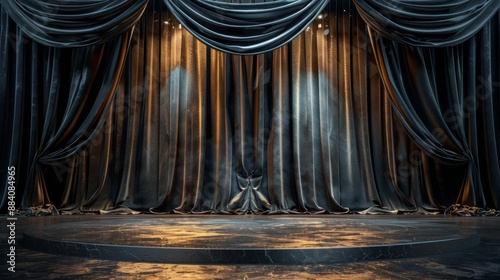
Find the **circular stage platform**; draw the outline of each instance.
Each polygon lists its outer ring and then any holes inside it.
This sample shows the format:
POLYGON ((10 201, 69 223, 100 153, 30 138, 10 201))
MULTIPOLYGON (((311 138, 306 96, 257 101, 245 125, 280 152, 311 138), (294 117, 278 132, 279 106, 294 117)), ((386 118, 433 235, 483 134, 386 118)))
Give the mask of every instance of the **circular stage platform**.
POLYGON ((347 218, 343 216, 194 216, 154 216, 142 215, 133 217, 113 216, 100 216, 82 221, 60 223, 26 231, 23 238, 25 243, 29 248, 54 253, 95 258, 125 261, 156 262, 178 264, 312 264, 363 261, 368 260, 423 256, 458 251, 478 245, 480 241, 479 236, 473 232, 466 232, 457 226, 418 219, 356 218, 347 218))

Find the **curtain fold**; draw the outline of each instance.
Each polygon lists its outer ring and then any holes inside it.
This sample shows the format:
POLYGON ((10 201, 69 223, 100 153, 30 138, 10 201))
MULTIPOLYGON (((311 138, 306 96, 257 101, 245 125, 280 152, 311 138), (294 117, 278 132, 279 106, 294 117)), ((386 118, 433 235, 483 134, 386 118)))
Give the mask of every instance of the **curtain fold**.
POLYGON ((218 0, 214 1, 203 0, 198 1, 163 0, 179 22, 197 38, 211 47, 228 53, 249 55, 271 51, 284 45, 293 39, 309 25, 322 12, 329 0, 305 0, 283 1, 244 1, 230 2, 218 0))
POLYGON ((130 32, 121 35, 105 44, 79 48, 60 48, 45 46, 27 37, 18 25, 11 20, 2 5, 2 41, 0 52, 5 56, 0 65, 2 72, 0 76, 2 106, 2 132, 8 133, 4 143, 9 152, 3 154, 2 169, 7 166, 16 166, 19 171, 17 184, 18 198, 22 197, 22 208, 46 205, 58 200, 68 190, 61 190, 56 184, 64 182, 66 172, 75 164, 75 157, 79 151, 83 149, 100 128, 104 121, 124 64, 130 36, 130 32))
POLYGON ((457 197, 456 203, 485 207, 495 206, 499 196, 499 176, 498 131, 495 123, 498 118, 497 113, 499 109, 495 94, 499 89, 498 79, 499 75, 498 68, 500 56, 493 50, 499 46, 500 36, 498 25, 499 17, 498 11, 476 35, 462 44, 443 48, 431 48, 415 47, 391 41, 371 30, 370 34, 381 75, 394 103, 395 109, 413 140, 430 156, 449 165, 462 165, 463 179, 457 197), (489 152, 481 153, 477 148, 486 145, 489 152), (484 162, 492 163, 485 169, 484 162), (491 117, 487 121, 484 115, 491 117))
POLYGON ((419 47, 443 47, 456 45, 465 41, 478 32, 500 9, 500 1, 494 0, 459 0, 455 1, 439 0, 353 0, 361 16, 372 29, 379 34, 393 41, 419 47))
POLYGON ((106 42, 127 31, 134 26, 141 16, 149 0, 77 0, 67 1, 33 0, 28 1, 20 0, 9 0, 0 2, 4 10, 16 23, 27 36, 44 45, 56 47, 79 47, 90 46, 106 42))

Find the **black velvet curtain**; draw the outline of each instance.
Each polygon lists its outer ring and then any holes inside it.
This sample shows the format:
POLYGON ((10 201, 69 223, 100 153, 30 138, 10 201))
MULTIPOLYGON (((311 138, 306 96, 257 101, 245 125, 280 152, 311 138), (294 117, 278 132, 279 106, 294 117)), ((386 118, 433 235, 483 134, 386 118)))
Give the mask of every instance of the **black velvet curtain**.
POLYGON ((28 1, 20 0, 1 1, 2 8, 25 34, 36 41, 44 45, 58 47, 74 47, 91 46, 106 42, 131 29, 143 13, 149 0, 80 0, 62 1, 32 0, 28 1))
POLYGON ((443 0, 423 0, 419 1, 397 0, 352 0, 356 5, 361 16, 372 29, 390 40, 414 46, 425 47, 442 47, 458 45, 476 34, 500 9, 500 1, 494 0, 457 0, 453 1, 443 0))
POLYGON ((264 1, 251 1, 247 0, 237 1, 210 1, 206 0, 196 1, 164 0, 164 2, 179 22, 198 39, 209 46, 227 53, 244 54, 257 54, 271 51, 284 45, 301 33, 322 12, 329 0, 264 1))
MULTIPOLYGON (((132 32, 110 38, 117 30, 126 31, 144 6, 127 1, 108 1, 110 14, 132 17, 112 32, 103 21, 104 30, 80 37, 83 45, 75 44, 79 35, 66 37, 50 29, 27 36, 15 23, 2 2, 0 56, 0 104, 2 143, 1 180, 7 182, 7 166, 15 166, 19 173, 17 196, 23 209, 51 204, 64 212, 111 211, 122 208, 158 213, 380 213, 441 211, 457 201, 477 206, 499 208, 498 175, 499 146, 498 97, 498 14, 486 15, 494 6, 491 1, 470 2, 477 16, 465 16, 463 5, 452 6, 459 19, 484 25, 477 34, 464 37, 462 33, 436 43, 438 36, 429 35, 432 45, 454 41, 449 47, 423 48, 379 36, 366 14, 377 19, 376 13, 362 8, 365 3, 373 8, 379 1, 355 1, 363 17, 374 30, 370 32, 351 1, 279 1, 256 3, 227 3, 223 1, 171 1, 151 0, 132 32), (258 6, 278 12, 280 16, 256 16, 258 6), (77 48, 57 48, 63 46, 86 46, 77 48), (247 34, 241 26, 250 26, 247 34)), ((451 35, 457 33, 448 19, 438 20, 451 35)), ((72 18, 54 13, 54 23, 72 18)), ((411 27, 411 22, 403 16, 392 16, 396 19, 411 27)), ((435 0, 441 7, 439 19, 446 9, 444 2, 435 0)), ((6 209, 6 187, 1 208, 6 209)), ((399 31, 396 40, 408 35, 399 31)), ((103 1, 88 1, 90 6, 103 1)), ((386 18, 388 13, 375 9, 386 18)))
MULTIPOLYGON (((313 24, 289 44, 272 52, 251 56, 232 55, 214 50, 193 37, 160 2, 152 2, 134 32, 127 62, 114 102, 105 124, 68 173, 64 185, 67 192, 55 200, 58 208, 68 212, 112 210, 120 206, 130 209, 159 213, 334 213, 357 212, 434 211, 440 207, 429 200, 432 191, 426 190, 420 176, 422 166, 417 163, 420 152, 407 136, 393 112, 379 77, 364 24, 349 1, 332 3, 313 24)), ((455 202, 440 196, 443 206, 455 202)))
POLYGON ((442 3, 438 1, 425 1, 411 4, 396 0, 392 10, 382 5, 388 1, 372 0, 354 0, 357 6, 370 28, 370 33, 379 67, 385 84, 389 91, 395 107, 412 139, 430 156, 445 163, 465 166, 463 181, 457 203, 485 207, 497 205, 500 197, 500 150, 498 134, 499 107, 498 92, 500 88, 500 57, 498 53, 500 45, 500 2, 483 0, 442 3), (400 26, 396 30, 384 28, 388 26, 400 26), (420 46, 439 46, 430 48, 420 46), (437 26, 433 26, 432 22, 437 22, 437 26))
MULTIPOLYGON (((130 31, 123 34, 114 34, 115 39, 103 44, 77 48, 60 48, 43 45, 35 41, 24 32, 21 24, 13 22, 11 15, 17 12, 25 12, 25 8, 17 10, 13 8, 14 2, 2 2, 1 10, 0 79, 0 104, 2 119, 0 130, 2 134, 1 177, 7 183, 7 168, 13 165, 16 169, 17 201, 21 208, 51 204, 51 193, 61 194, 65 192, 58 183, 62 182, 62 175, 52 171, 51 165, 65 161, 70 167, 73 163, 75 155, 84 148, 103 123, 111 101, 123 67, 130 38, 130 31)), ((7 191, 2 191, 2 208, 7 204, 7 191)), ((77 17, 80 10, 75 8, 73 16, 77 17)), ((34 0, 32 4, 22 3, 29 6, 39 2, 34 0)), ((135 20, 139 20, 140 14, 135 14, 135 20)), ((77 37, 72 33, 70 40, 77 37)), ((55 16, 61 15, 53 10, 55 16)), ((100 25, 94 22, 96 28, 100 25)))

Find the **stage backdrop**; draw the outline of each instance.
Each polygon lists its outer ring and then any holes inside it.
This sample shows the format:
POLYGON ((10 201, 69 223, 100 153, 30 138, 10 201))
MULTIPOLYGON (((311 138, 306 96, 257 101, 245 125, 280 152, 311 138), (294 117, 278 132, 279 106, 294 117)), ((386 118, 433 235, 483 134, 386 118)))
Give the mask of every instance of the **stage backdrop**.
POLYGON ((52 206, 65 213, 120 211, 135 210, 158 213, 349 213, 439 212, 456 203, 485 208, 500 208, 500 31, 499 0, 457 1, 444 5, 439 1, 340 0, 258 1, 179 1, 173 0, 125 1, 60 1, 1 1, 0 44, 0 128, 2 153, 0 157, 1 209, 6 212, 9 200, 8 167, 15 167, 15 204, 25 213, 46 213, 36 209, 52 206))

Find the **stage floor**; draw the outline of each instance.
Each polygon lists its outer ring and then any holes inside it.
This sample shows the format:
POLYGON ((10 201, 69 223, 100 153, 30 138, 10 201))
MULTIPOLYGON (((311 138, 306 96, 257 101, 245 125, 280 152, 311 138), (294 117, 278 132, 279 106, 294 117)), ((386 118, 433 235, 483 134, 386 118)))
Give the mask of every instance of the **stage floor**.
MULTIPOLYGON (((209 215, 144 215, 124 216, 80 215, 73 216, 19 217, 16 226, 18 239, 15 277, 44 279, 71 278, 82 279, 135 278, 139 275, 148 279, 333 279, 341 278, 360 279, 413 279, 417 278, 436 279, 460 278, 491 279, 500 278, 500 238, 497 233, 500 228, 500 217, 454 217, 411 215, 265 215, 261 216, 209 215)), ((3 268, 2 277, 15 275, 3 268)), ((2 240, 6 240, 6 236, 2 231, 2 240)))
POLYGON ((453 252, 470 248, 478 245, 480 240, 478 233, 454 225, 425 222, 416 223, 412 221, 380 219, 355 219, 342 216, 325 215, 304 217, 298 216, 183 216, 173 215, 163 216, 143 215, 141 220, 135 217, 114 216, 88 221, 59 223, 39 229, 24 231, 24 242, 28 248, 52 253, 113 260, 189 264, 318 264, 421 256, 453 252))

